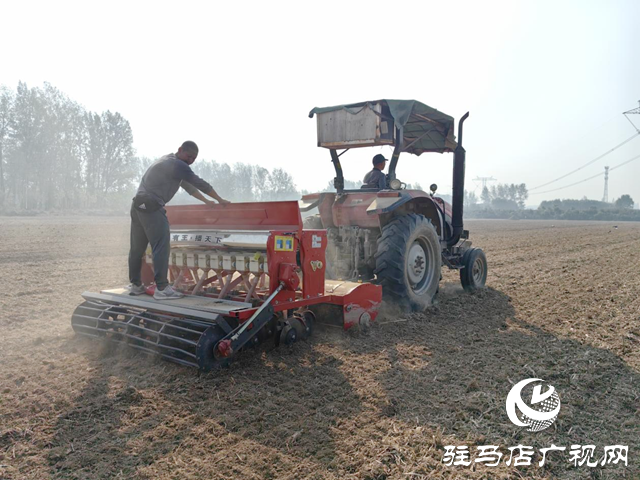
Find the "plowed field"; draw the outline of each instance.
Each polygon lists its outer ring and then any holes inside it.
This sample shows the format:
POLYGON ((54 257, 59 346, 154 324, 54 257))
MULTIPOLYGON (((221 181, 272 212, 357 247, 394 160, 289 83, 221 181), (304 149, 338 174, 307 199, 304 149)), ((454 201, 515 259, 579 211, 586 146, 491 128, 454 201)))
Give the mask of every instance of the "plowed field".
POLYGON ((127 284, 128 219, 124 218, 52 217, 0 218, 0 479, 74 478, 207 479, 265 479, 576 478, 640 478, 640 223, 468 221, 474 244, 485 249, 489 263, 488 289, 474 294, 463 293, 455 272, 445 271, 438 304, 424 313, 404 315, 389 307, 370 332, 347 334, 336 328, 319 326, 311 340, 276 349, 268 347, 244 353, 227 371, 205 374, 73 335, 69 320, 82 292, 127 284), (529 433, 508 421, 504 401, 513 384, 530 377, 543 379, 557 389, 563 405, 556 423, 540 433, 529 433), (574 466, 570 454, 571 445, 596 445, 594 460, 601 458, 605 445, 628 445, 628 465, 574 466), (468 466, 443 464, 445 445, 469 446, 472 464, 468 466), (473 462, 479 445, 497 445, 504 456, 496 468, 473 462), (522 444, 535 449, 531 466, 506 465, 510 448, 522 444), (539 466, 541 447, 566 446, 565 452, 551 452, 544 466, 539 466))

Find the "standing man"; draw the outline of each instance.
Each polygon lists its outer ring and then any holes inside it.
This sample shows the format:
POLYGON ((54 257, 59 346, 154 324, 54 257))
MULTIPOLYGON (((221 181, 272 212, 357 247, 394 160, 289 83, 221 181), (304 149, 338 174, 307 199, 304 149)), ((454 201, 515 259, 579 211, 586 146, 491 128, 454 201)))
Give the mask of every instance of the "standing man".
POLYGON ((381 190, 386 188, 386 177, 383 171, 385 167, 387 159, 381 154, 378 154, 374 156, 372 161, 374 168, 369 172, 365 175, 362 188, 373 188, 381 190))
POLYGON ((131 223, 129 265, 130 286, 129 291, 131 295, 140 295, 146 292, 141 280, 142 258, 149 243, 151 243, 156 287, 153 298, 160 300, 181 298, 183 294, 175 291, 168 283, 167 277, 170 253, 170 229, 164 205, 172 199, 180 186, 192 196, 209 205, 216 204, 203 196, 200 191, 222 204, 231 203, 219 196, 211 185, 195 174, 190 168, 198 154, 198 147, 193 141, 185 141, 175 154, 165 155, 151 165, 144 175, 131 207, 131 223))

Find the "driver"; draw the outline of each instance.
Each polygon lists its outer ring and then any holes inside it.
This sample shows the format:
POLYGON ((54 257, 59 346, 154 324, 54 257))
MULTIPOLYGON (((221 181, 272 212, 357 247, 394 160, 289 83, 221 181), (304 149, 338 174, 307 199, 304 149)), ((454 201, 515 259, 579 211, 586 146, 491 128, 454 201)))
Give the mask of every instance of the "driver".
POLYGON ((386 188, 386 177, 383 171, 385 167, 387 160, 382 154, 377 154, 372 158, 373 169, 366 174, 364 178, 362 188, 369 188, 381 190, 386 188))

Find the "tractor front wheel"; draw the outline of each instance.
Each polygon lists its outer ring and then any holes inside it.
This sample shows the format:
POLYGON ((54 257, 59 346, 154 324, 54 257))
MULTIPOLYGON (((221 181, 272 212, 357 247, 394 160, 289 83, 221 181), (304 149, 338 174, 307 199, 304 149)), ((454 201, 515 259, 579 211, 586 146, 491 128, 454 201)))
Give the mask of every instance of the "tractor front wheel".
POLYGON ((485 286, 487 275, 487 259, 481 248, 471 248, 464 253, 462 261, 463 267, 460 271, 460 275, 461 283, 465 291, 472 292, 482 288, 485 286))
POLYGON ((412 311, 421 311, 431 305, 438 290, 441 273, 441 249, 438 235, 435 228, 429 219, 421 215, 415 214, 408 214, 394 219, 382 228, 382 234, 378 240, 375 271, 378 281, 383 286, 383 294, 391 300, 406 306, 412 311))

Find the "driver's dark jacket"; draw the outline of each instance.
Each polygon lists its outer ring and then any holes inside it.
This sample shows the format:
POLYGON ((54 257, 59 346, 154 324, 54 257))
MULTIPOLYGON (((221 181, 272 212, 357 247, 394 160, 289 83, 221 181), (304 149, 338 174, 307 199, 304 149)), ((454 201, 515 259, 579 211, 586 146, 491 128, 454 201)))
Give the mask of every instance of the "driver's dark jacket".
POLYGON ((364 185, 363 184, 362 188, 376 188, 381 190, 386 188, 386 177, 384 173, 380 170, 374 167, 371 171, 366 174, 363 181, 364 185))

